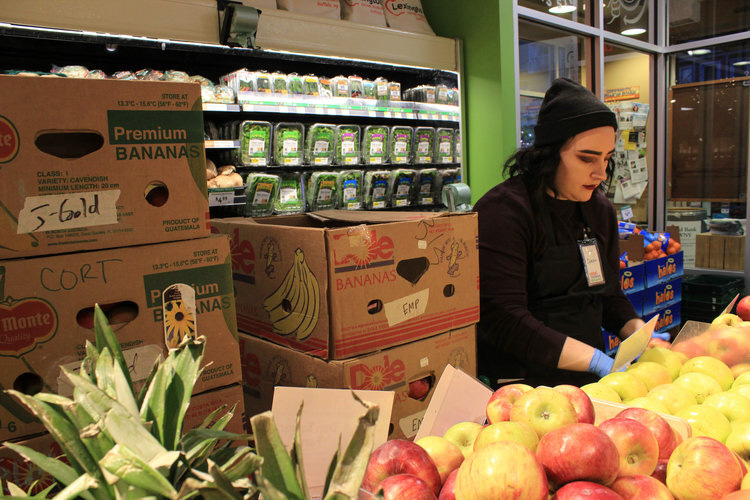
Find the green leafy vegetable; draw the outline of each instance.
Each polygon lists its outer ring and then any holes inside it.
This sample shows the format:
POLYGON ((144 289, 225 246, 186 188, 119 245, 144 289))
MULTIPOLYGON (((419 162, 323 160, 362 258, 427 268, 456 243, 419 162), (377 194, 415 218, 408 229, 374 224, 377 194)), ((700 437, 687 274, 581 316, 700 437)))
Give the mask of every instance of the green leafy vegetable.
POLYGON ((390 130, 389 140, 390 162, 396 164, 407 164, 411 162, 412 154, 412 142, 413 128, 406 126, 393 126, 390 130))
POLYGON ((353 125, 340 125, 337 127, 336 142, 336 163, 340 165, 355 165, 360 163, 360 130, 359 126, 353 125))
POLYGON ((273 93, 278 94, 288 94, 287 76, 285 74, 277 72, 273 72, 271 76, 273 93))
POLYGON ((245 193, 247 197, 247 203, 245 207, 245 216, 259 216, 270 215, 273 210, 273 206, 277 191, 281 181, 280 177, 276 175, 261 173, 252 173, 248 175, 245 193))
POLYGON ((388 97, 390 101, 401 101, 401 85, 399 82, 395 82, 391 81, 388 85, 388 97))
POLYGON ((415 137, 416 163, 422 164, 425 163, 433 163, 434 149, 435 129, 430 127, 417 127, 415 130, 415 137))
POLYGON ((417 172, 417 179, 415 192, 416 204, 419 205, 429 205, 434 204, 437 191, 440 187, 438 183, 437 169, 431 168, 429 169, 422 169, 417 172))
POLYGON ((317 76, 313 75, 305 75, 303 79, 304 87, 304 91, 305 95, 312 96, 320 96, 319 80, 317 76))
POLYGON ((328 124, 315 124, 309 127, 306 135, 305 154, 305 162, 311 165, 329 165, 333 163, 336 133, 336 126, 328 124))
POLYGON ((311 210, 317 210, 335 208, 336 204, 337 195, 338 173, 334 172, 313 172, 310 179, 310 186, 309 193, 311 210))
POLYGON ((338 186, 338 193, 337 206, 341 208, 352 210, 356 210, 360 208, 362 204, 363 174, 362 170, 345 170, 339 173, 338 186))
POLYGON ((390 179, 390 185, 389 190, 391 194, 391 205, 395 207, 403 207, 411 205, 411 195, 413 187, 415 183, 416 175, 416 171, 409 169, 398 169, 391 172, 390 179))
POLYGON ((350 97, 355 98, 359 98, 363 97, 364 91, 363 81, 362 78, 355 76, 349 76, 349 93, 350 97))
POLYGON ((282 173, 277 197, 275 201, 274 208, 274 213, 297 213, 304 210, 304 202, 302 188, 302 176, 298 173, 282 173))
POLYGON ((332 79, 331 84, 331 89, 333 97, 350 97, 349 80, 346 76, 337 76, 332 79))
POLYGON ((259 72, 255 74, 256 78, 256 92, 263 93, 271 93, 272 91, 271 83, 271 79, 269 75, 265 72, 259 72))
POLYGON ((374 82, 369 80, 363 80, 363 97, 369 99, 376 99, 376 90, 374 82))
POLYGON ((302 77, 296 73, 292 73, 288 75, 288 89, 290 94, 295 95, 304 95, 305 91, 302 77))
POLYGON ((449 163, 453 162, 454 140, 454 130, 451 128, 438 128, 436 131, 436 151, 439 163, 449 163))
POLYGON ((384 126, 368 126, 364 129, 362 149, 363 160, 365 164, 384 164, 388 156, 388 127, 384 126))
POLYGON ((378 209, 387 208, 390 171, 370 171, 365 174, 365 205, 367 209, 378 209))
POLYGON ((382 77, 379 77, 374 80, 375 90, 375 98, 379 101, 385 101, 389 100, 389 84, 388 80, 382 77))
POLYGON ((275 128, 274 135, 274 142, 275 160, 277 164, 282 166, 291 165, 301 165, 303 153, 302 146, 302 142, 304 131, 304 126, 299 123, 278 123, 275 128))
POLYGON ((271 137, 272 127, 269 122, 253 121, 245 121, 240 124, 240 161, 243 165, 260 166, 265 166, 269 164, 271 148, 271 137))

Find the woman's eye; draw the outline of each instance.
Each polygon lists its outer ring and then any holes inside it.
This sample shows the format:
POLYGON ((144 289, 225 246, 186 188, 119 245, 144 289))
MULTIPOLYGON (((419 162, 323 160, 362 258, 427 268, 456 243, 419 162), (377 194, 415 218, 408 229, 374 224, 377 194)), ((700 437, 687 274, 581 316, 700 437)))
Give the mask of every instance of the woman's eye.
POLYGON ((586 163, 592 163, 596 161, 595 158, 589 157, 580 157, 581 160, 586 163))

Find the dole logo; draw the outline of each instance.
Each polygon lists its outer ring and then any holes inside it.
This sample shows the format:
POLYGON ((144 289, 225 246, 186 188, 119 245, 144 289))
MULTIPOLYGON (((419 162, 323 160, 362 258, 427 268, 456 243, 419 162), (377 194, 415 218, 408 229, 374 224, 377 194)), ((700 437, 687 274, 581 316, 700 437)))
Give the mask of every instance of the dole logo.
POLYGON ((349 238, 350 244, 348 252, 341 255, 338 251, 334 250, 334 265, 339 266, 350 263, 354 264, 358 267, 366 267, 376 260, 387 260, 392 258, 394 253, 394 241, 386 235, 378 239, 376 230, 366 230, 365 233, 355 236, 347 234, 341 234, 333 236, 335 241, 343 237, 349 238), (361 239, 356 244, 352 243, 352 237, 361 239))
POLYGON ((369 366, 364 363, 359 363, 350 367, 350 385, 352 389, 382 390, 391 388, 404 383, 405 371, 405 365, 403 361, 398 359, 391 363, 388 354, 383 357, 383 365, 377 365, 369 366))
POLYGON ((240 271, 248 275, 254 275, 255 263, 255 251, 253 246, 248 240, 240 240, 239 235, 239 229, 235 228, 232 233, 232 237, 230 242, 232 261, 232 267, 234 271, 240 271))
POLYGON ((6 118, 0 115, 0 164, 9 162, 14 159, 18 152, 20 143, 19 135, 14 125, 6 118))
POLYGON ((26 298, 18 300, 14 300, 9 297, 6 301, 0 303, 0 356, 19 357, 33 350, 38 345, 48 341, 55 335, 58 325, 58 319, 55 311, 49 303, 41 299, 35 298, 26 298))

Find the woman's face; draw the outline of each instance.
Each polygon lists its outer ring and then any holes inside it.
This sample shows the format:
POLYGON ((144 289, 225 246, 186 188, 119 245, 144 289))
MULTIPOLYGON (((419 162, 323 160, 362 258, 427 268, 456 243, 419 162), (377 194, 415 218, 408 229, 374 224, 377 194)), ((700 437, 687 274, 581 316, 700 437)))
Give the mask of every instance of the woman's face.
POLYGON ((588 201, 593 193, 606 178, 606 168, 610 158, 614 154, 615 138, 615 130, 609 126, 605 126, 592 129, 579 133, 565 143, 560 152, 561 160, 554 179, 558 199, 582 202, 588 201))

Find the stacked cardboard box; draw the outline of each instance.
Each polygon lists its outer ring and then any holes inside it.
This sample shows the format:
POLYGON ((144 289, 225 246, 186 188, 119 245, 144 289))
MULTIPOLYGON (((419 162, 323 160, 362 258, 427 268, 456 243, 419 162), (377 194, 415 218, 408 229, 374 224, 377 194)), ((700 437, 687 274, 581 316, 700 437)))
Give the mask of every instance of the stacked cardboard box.
MULTIPOLYGON (((65 394, 71 391, 59 367, 76 368, 84 353, 86 341, 94 341, 92 316, 94 302, 105 309, 121 344, 134 381, 143 382, 158 355, 166 355, 172 333, 193 329, 207 338, 205 362, 211 364, 203 372, 193 392, 207 398, 208 391, 223 389, 236 399, 241 378, 228 238, 209 234, 199 85, 156 82, 125 82, 0 76, 0 279, 0 388, 34 392, 41 389, 65 394), (187 284, 195 293, 195 313, 192 323, 186 315, 164 314, 162 293, 173 284, 187 284)), ((45 429, 11 397, 0 391, 0 440, 18 440, 45 429)))
POLYGON ((702 268, 733 270, 744 270, 745 243, 746 236, 742 235, 737 236, 706 233, 701 233, 696 235, 696 250, 695 267, 702 268))
POLYGON ((448 362, 476 372, 475 329, 479 314, 478 287, 477 227, 476 214, 322 211, 310 214, 253 219, 222 219, 212 224, 212 229, 231 236, 238 325, 242 333, 241 342, 246 409, 248 415, 271 408, 273 386, 288 385, 337 388, 352 387, 397 390, 392 416, 393 430, 389 437, 412 437, 432 393, 431 388, 448 362))

